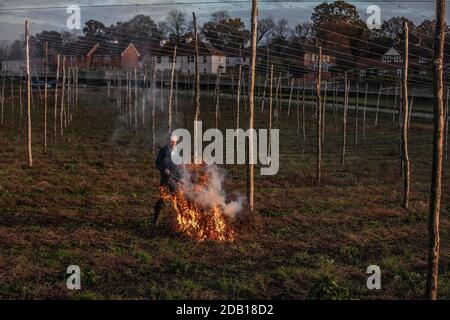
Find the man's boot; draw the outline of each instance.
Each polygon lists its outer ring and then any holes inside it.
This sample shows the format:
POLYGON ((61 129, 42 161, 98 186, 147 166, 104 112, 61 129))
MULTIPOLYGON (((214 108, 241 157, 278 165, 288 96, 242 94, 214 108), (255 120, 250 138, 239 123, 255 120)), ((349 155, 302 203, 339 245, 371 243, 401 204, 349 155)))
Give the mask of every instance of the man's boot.
POLYGON ((154 207, 153 224, 155 226, 159 225, 158 224, 158 221, 160 213, 164 205, 164 201, 161 199, 160 199, 155 203, 154 207))

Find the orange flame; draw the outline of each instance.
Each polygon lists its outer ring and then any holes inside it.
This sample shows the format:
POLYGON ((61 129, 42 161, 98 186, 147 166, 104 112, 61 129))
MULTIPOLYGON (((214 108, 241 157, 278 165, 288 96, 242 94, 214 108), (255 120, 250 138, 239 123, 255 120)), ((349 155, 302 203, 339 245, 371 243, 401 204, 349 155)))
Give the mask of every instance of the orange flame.
MULTIPOLYGON (((235 240, 235 233, 223 213, 220 207, 216 206, 208 208, 204 208, 193 200, 188 198, 182 188, 178 188, 176 191, 171 193, 167 187, 161 185, 160 192, 162 197, 165 202, 172 205, 176 213, 175 229, 180 232, 198 241, 211 240, 225 242, 229 242, 235 240)), ((185 168, 192 174, 191 178, 196 192, 207 185, 210 178, 204 169, 205 165, 191 165, 185 168)))

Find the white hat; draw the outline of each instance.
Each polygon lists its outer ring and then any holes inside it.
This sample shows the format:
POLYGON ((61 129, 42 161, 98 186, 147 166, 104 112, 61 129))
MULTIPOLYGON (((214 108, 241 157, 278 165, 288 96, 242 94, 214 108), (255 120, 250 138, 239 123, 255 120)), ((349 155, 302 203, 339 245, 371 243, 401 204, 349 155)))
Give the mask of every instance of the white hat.
POLYGON ((178 137, 175 135, 171 135, 170 140, 172 142, 177 142, 178 141, 178 137))

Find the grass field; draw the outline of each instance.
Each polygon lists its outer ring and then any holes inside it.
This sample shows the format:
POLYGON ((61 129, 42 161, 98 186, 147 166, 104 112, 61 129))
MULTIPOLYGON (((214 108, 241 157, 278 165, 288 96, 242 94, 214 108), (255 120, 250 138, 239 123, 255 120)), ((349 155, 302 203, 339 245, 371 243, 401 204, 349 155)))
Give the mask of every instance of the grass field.
MULTIPOLYGON (((51 132, 48 154, 42 154, 42 108, 34 108, 34 168, 27 168, 24 138, 19 144, 17 116, 12 124, 8 105, 5 127, 0 128, 0 298, 127 299, 307 299, 411 299, 423 298, 426 277, 428 194, 430 184, 432 128, 430 124, 412 120, 410 144, 412 167, 412 200, 410 212, 400 208, 402 186, 398 156, 399 128, 392 123, 391 116, 381 117, 378 128, 374 128, 373 113, 368 113, 366 139, 363 144, 360 118, 359 145, 354 147, 354 112, 349 113, 347 158, 345 166, 340 164, 342 114, 336 129, 332 112, 327 113, 326 136, 323 153, 323 184, 315 185, 315 122, 312 108, 307 109, 307 146, 302 154, 302 140, 296 133, 296 106, 288 119, 285 106, 275 127, 280 129, 280 172, 274 176, 260 176, 256 169, 256 216, 237 226, 237 240, 232 243, 196 242, 171 230, 173 211, 166 207, 161 225, 154 229, 150 223, 153 204, 156 200, 159 180, 150 146, 150 122, 147 123, 146 144, 142 144, 142 133, 130 134, 123 128, 114 101, 107 99, 103 90, 83 94, 69 131, 54 144, 51 132), (82 290, 69 291, 65 285, 66 269, 70 264, 80 265, 82 273, 82 290), (371 291, 366 288, 366 268, 373 264, 380 266, 382 274, 382 290, 371 291)), ((450 224, 447 158, 445 172, 442 220, 439 298, 450 298, 450 224)), ((245 167, 227 166, 226 190, 230 195, 237 191, 245 195, 245 167)), ((180 95, 178 110, 178 125, 191 124, 194 109, 180 95)), ((211 98, 203 98, 201 117, 209 127, 215 121, 211 98)), ((222 128, 232 128, 231 103, 222 100, 222 128)), ((268 114, 256 111, 256 127, 266 127, 268 114)), ((165 119, 158 108, 158 132, 167 132, 165 119)), ((246 125, 242 103, 241 126, 246 125)))

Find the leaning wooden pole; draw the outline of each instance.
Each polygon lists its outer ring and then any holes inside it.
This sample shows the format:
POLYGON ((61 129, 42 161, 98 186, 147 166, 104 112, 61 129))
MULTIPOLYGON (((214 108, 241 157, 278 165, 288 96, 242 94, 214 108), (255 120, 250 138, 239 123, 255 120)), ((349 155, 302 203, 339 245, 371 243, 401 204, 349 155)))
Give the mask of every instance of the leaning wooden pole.
POLYGON ((61 98, 60 117, 60 133, 62 137, 64 133, 64 107, 65 87, 65 83, 66 75, 65 70, 66 60, 66 56, 63 57, 62 68, 62 81, 61 98))
POLYGON ((408 112, 409 114, 408 101, 408 61, 409 36, 408 23, 405 21, 403 25, 404 31, 404 48, 403 69, 402 92, 403 90, 402 104, 403 108, 402 131, 401 141, 402 149, 402 154, 401 158, 403 170, 403 194, 402 205, 405 209, 409 209, 410 187, 410 164, 408 148, 408 135, 409 119, 408 112))
POLYGON ((272 127, 273 103, 273 64, 272 64, 270 69, 269 88, 269 136, 268 155, 268 156, 270 160, 271 152, 271 139, 272 131, 272 127))
POLYGON ((319 47, 318 50, 319 51, 318 56, 319 56, 318 63, 318 67, 316 85, 317 113, 318 111, 317 118, 317 122, 316 135, 317 139, 316 144, 317 151, 316 156, 316 182, 318 185, 321 181, 321 168, 322 146, 322 122, 323 118, 322 117, 321 84, 321 75, 322 53, 322 47, 319 47))
POLYGON ((27 127, 28 127, 27 134, 27 140, 28 166, 31 167, 33 166, 32 145, 32 130, 31 107, 31 80, 30 70, 29 47, 29 23, 27 19, 25 22, 25 50, 26 66, 27 88, 27 127))
POLYGON ((156 61, 154 56, 152 59, 152 70, 151 91, 152 123, 152 154, 155 155, 156 153, 156 67, 155 63, 156 61))
POLYGON ((306 109, 305 111, 306 105, 306 80, 304 77, 303 81, 303 85, 302 102, 302 136, 303 140, 302 147, 302 153, 306 152, 305 151, 306 145, 306 109))
POLYGON ((436 22, 434 38, 435 43, 434 46, 433 72, 434 80, 434 123, 433 156, 430 201, 429 226, 428 270, 427 274, 426 293, 427 298, 433 300, 437 299, 438 287, 438 267, 440 244, 439 226, 440 220, 442 184, 443 150, 444 136, 443 132, 444 126, 444 105, 443 96, 444 92, 443 79, 443 68, 445 36, 445 0, 436 0, 436 22))
POLYGON ((54 96, 54 107, 53 132, 54 144, 56 144, 57 126, 57 113, 58 89, 59 81, 60 61, 60 56, 58 53, 57 57, 57 61, 56 78, 54 96))
POLYGON ((359 104, 359 82, 357 82, 356 85, 356 101, 355 112, 354 133, 354 148, 356 151, 358 144, 358 122, 359 104))
POLYGON ((376 112, 375 119, 375 123, 374 124, 376 128, 378 126, 378 122, 379 108, 380 100, 383 86, 384 85, 380 84, 378 95, 377 101, 376 112))
POLYGON ((3 74, 2 89, 1 106, 1 124, 3 127, 4 123, 4 109, 5 91, 5 83, 6 73, 4 70, 3 74))
POLYGON ((44 49, 45 53, 45 61, 44 65, 45 71, 44 69, 45 74, 44 95, 44 143, 43 150, 45 154, 47 151, 47 122, 48 106, 47 102, 48 92, 48 87, 47 83, 48 79, 48 70, 47 72, 48 66, 48 43, 46 40, 44 49))
POLYGON ((449 94, 450 88, 448 87, 447 86, 446 97, 446 102, 445 121, 445 151, 444 158, 447 159, 448 155, 448 140, 449 122, 449 94))
POLYGON ((239 129, 240 125, 240 101, 241 89, 242 65, 239 66, 238 81, 237 87, 236 104, 236 115, 235 120, 236 118, 236 125, 235 130, 239 129))
POLYGON ((137 94, 138 96, 137 79, 137 69, 138 68, 134 67, 134 130, 135 134, 137 134, 138 120, 138 116, 137 112, 138 106, 138 99, 137 94))
MULTIPOLYGON (((198 132, 198 129, 195 124, 200 118, 200 81, 199 58, 199 35, 197 31, 196 17, 194 12, 193 15, 193 22, 195 41, 195 70, 194 74, 195 78, 194 93, 194 105, 195 109, 194 126, 194 141, 198 141, 199 135, 202 133, 198 132)), ((194 153, 194 163, 201 163, 201 156, 198 152, 197 148, 195 148, 194 153)))
POLYGON ((172 64, 170 82, 169 96, 168 105, 168 134, 170 135, 172 131, 173 120, 172 117, 172 105, 173 95, 174 77, 176 62, 177 46, 175 45, 174 47, 172 59, 172 64))
POLYGON ((347 72, 345 72, 344 81, 344 100, 343 121, 343 133, 342 147, 341 160, 341 164, 344 165, 345 163, 346 147, 347 127, 347 121, 348 101, 348 96, 349 86, 347 78, 347 72))
POLYGON ((368 89, 368 82, 366 82, 365 93, 364 103, 363 114, 363 142, 365 142, 366 138, 366 111, 367 107, 368 89))
POLYGON ((200 111, 200 83, 199 62, 199 36, 197 32, 196 19, 195 13, 193 13, 193 19, 195 42, 195 80, 194 90, 195 98, 194 96, 195 114, 195 121, 199 121, 200 111))
POLYGON ((254 119, 254 89, 255 79, 256 57, 256 49, 257 41, 256 43, 257 31, 257 19, 258 13, 257 0, 252 0, 252 8, 251 31, 251 58, 249 74, 249 88, 248 92, 249 96, 249 133, 248 154, 247 177, 247 196, 249 208, 252 213, 254 210, 254 160, 255 162, 253 151, 254 153, 254 148, 253 141, 256 137, 253 136, 254 119))

